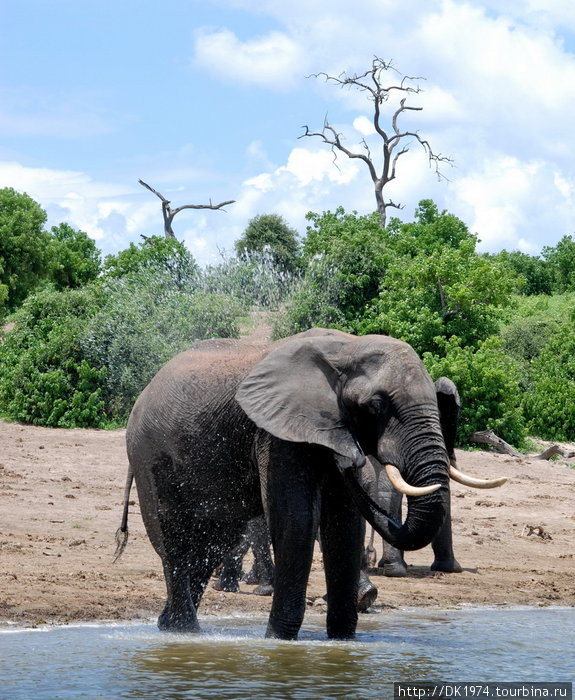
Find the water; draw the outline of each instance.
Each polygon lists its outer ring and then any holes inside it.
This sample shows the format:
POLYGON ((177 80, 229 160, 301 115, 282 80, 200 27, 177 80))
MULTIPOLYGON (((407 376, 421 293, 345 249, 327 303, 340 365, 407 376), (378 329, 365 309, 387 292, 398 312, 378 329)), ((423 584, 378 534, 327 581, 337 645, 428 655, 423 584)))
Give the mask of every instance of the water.
POLYGON ((356 642, 333 642, 326 640, 323 615, 307 615, 298 643, 263 639, 266 623, 264 618, 203 618, 203 635, 173 635, 159 632, 154 624, 88 624, 32 629, 0 628, 0 698, 12 700, 33 698, 55 700, 126 698, 303 698, 393 698, 393 681, 435 680, 484 682, 527 681, 557 682, 575 680, 575 608, 545 608, 483 609, 440 611, 419 610, 386 612, 361 616, 356 642))

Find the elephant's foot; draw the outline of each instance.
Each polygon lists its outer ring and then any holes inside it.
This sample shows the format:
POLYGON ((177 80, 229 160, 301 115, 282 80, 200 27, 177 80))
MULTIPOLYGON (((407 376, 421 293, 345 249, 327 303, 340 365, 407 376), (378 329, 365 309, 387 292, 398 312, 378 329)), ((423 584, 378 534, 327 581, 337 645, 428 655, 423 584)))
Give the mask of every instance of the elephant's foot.
POLYGON ((259 584, 253 591, 254 594, 260 596, 272 596, 274 591, 273 585, 269 584, 259 584))
POLYGON ((212 586, 213 589, 217 591, 230 592, 239 592, 240 588, 239 584, 237 580, 233 580, 223 581, 219 578, 212 586))
POLYGON ((243 576, 242 579, 244 582, 250 585, 256 585, 261 583, 261 578, 258 574, 254 568, 253 568, 243 576))
POLYGON ((194 612, 190 611, 185 613, 181 612, 175 612, 166 607, 159 617, 157 622, 159 630, 175 633, 199 633, 201 629, 196 616, 194 612))
POLYGON ((403 561, 384 562, 383 560, 379 562, 379 567, 383 569, 383 575, 389 577, 407 577, 407 564, 403 561))
POLYGON ((434 571, 449 573, 461 573, 463 570, 461 566, 456 559, 452 558, 452 559, 443 560, 435 559, 430 568, 434 571))
POLYGON ((361 584, 358 591, 357 612, 366 612, 374 603, 378 595, 378 588, 367 579, 366 582, 361 584))

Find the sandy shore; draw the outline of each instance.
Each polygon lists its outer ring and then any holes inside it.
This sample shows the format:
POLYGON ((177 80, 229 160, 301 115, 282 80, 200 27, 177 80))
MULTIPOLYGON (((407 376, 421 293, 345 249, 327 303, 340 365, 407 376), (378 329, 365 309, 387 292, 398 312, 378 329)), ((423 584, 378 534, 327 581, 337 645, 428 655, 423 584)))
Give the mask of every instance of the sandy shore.
MULTIPOLYGON (((163 606, 164 585, 160 561, 147 540, 134 491, 130 517, 130 542, 122 559, 113 565, 114 535, 121 518, 123 489, 127 465, 124 446, 124 431, 56 430, 0 422, 0 621, 28 625, 79 620, 155 618, 163 606)), ((410 567, 408 579, 389 579, 375 573, 371 578, 380 590, 375 609, 421 606, 445 607, 476 605, 575 605, 575 471, 564 462, 546 462, 478 452, 458 452, 459 463, 467 472, 488 477, 507 475, 510 481, 500 489, 482 492, 454 484, 452 500, 455 552, 465 571, 459 574, 433 574, 428 569, 433 557, 430 547, 406 556, 410 567)), ((266 613, 271 599, 252 595, 253 587, 243 584, 240 594, 221 593, 208 588, 199 614, 266 613)), ((308 589, 309 605, 320 611, 325 590, 321 558, 318 551, 308 589)))

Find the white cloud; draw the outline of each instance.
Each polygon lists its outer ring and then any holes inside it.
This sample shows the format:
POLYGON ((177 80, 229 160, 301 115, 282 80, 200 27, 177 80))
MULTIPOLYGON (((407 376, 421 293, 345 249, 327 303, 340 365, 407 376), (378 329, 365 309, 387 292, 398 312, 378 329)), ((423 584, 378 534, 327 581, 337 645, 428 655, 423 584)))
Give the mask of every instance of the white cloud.
POLYGON ((298 146, 291 151, 286 165, 278 169, 278 173, 285 171, 293 175, 301 186, 307 186, 313 181, 322 181, 326 179, 333 183, 342 184, 348 183, 355 178, 359 169, 345 156, 334 159, 334 155, 328 148, 312 151, 298 146))
POLYGON ((365 116, 359 116, 353 120, 353 128, 359 133, 363 136, 370 136, 376 133, 374 128, 373 121, 365 116))
MULTIPOLYGON (((239 10, 228 16, 250 20, 250 13, 271 17, 278 29, 250 36, 249 24, 197 31, 195 38, 194 66, 224 81, 258 88, 249 94, 266 120, 272 120, 279 103, 275 91, 293 89, 294 115, 317 125, 326 112, 352 149, 364 137, 376 158, 379 149, 365 95, 303 77, 320 70, 334 75, 368 69, 374 54, 393 61, 400 70, 428 78, 420 83, 424 92, 409 99, 424 109, 404 116, 403 124, 420 133, 436 150, 453 158, 455 167, 444 171, 451 183, 437 183, 424 155, 416 146, 399 162, 397 179, 388 189, 387 196, 407 206, 400 216, 410 220, 419 199, 430 197, 462 218, 483 239, 482 248, 518 247, 531 253, 575 230, 575 141, 572 137, 572 114, 575 101, 575 54, 565 48, 564 38, 575 29, 575 3, 570 0, 412 0, 363 0, 359 5, 340 0, 295 1, 261 0, 255 9, 251 0, 217 0, 222 6, 239 10)), ((229 153, 221 154, 222 172, 215 172, 218 134, 205 135, 186 151, 147 154, 142 176, 161 191, 174 192, 175 184, 187 183, 177 201, 205 201, 203 193, 215 182, 238 201, 226 213, 181 214, 175 224, 200 262, 218 257, 216 245, 230 249, 250 218, 259 213, 278 212, 303 233, 306 212, 344 207, 364 214, 375 209, 372 184, 364 164, 339 155, 336 167, 331 150, 317 140, 290 141, 292 135, 274 134, 274 145, 258 140, 239 144, 240 166, 223 171, 229 153), (190 163, 210 164, 191 168, 190 163)), ((31 193, 57 222, 64 219, 87 231, 105 247, 123 247, 140 234, 163 230, 158 199, 135 185, 128 187, 95 180, 81 169, 38 169, 0 163, 0 182, 31 193)), ((70 108, 37 108, 14 98, 0 107, 0 128, 18 134, 82 133, 108 126, 95 110, 94 122, 72 122, 76 113, 70 108)), ((263 137, 255 118, 252 138, 263 137)), ((285 93, 279 108, 286 110, 285 93)))
POLYGON ((575 57, 565 52, 552 33, 533 29, 515 22, 506 16, 490 17, 480 7, 444 0, 439 11, 430 14, 424 18, 417 33, 424 55, 433 56, 433 64, 438 73, 433 82, 441 85, 441 78, 445 79, 460 108, 451 118, 465 114, 467 122, 479 122, 487 128, 499 129, 500 134, 508 135, 510 130, 535 133, 551 118, 567 114, 575 99, 575 57))
POLYGON ((505 155, 480 163, 478 169, 451 184, 452 207, 481 238, 480 249, 493 251, 503 248, 510 250, 518 248, 527 252, 537 252, 543 244, 555 242, 575 224, 574 198, 575 180, 570 181, 564 176, 551 172, 549 166, 541 161, 522 161, 505 155), (555 227, 549 231, 550 221, 555 227))
POLYGON ((263 36, 253 38, 243 42, 229 29, 210 31, 204 29, 197 34, 195 44, 195 60, 196 64, 228 81, 239 81, 279 90, 285 89, 293 85, 294 81, 302 75, 304 62, 302 49, 296 41, 284 33, 273 31, 263 36))
MULTIPOLYGON (((89 234, 93 238, 98 241, 110 236, 109 221, 112 216, 116 225, 123 224, 116 232, 116 236, 135 228, 140 224, 138 218, 143 210, 133 202, 134 189, 115 184, 95 182, 86 174, 78 171, 56 170, 44 168, 28 168, 16 162, 0 162, 0 187, 11 187, 20 192, 25 192, 40 204, 48 215, 48 226, 65 221, 89 234)), ((129 241, 120 242, 121 247, 125 247, 129 241)))

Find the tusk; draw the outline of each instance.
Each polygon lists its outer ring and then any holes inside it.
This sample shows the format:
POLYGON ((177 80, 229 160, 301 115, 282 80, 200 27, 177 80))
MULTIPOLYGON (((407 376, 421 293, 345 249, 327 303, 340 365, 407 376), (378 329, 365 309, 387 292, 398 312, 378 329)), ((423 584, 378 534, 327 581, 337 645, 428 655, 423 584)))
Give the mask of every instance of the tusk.
POLYGON ((450 460, 449 474, 452 479, 464 485, 475 488, 484 489, 496 488, 503 485, 507 481, 507 477, 502 477, 494 479, 481 479, 467 475, 457 469, 455 459, 450 460))
POLYGON ((402 477, 398 468, 390 464, 385 464, 385 470, 390 481, 396 490, 408 496, 420 496, 429 494, 434 492, 440 488, 441 484, 436 484, 423 487, 416 487, 409 484, 402 477))

